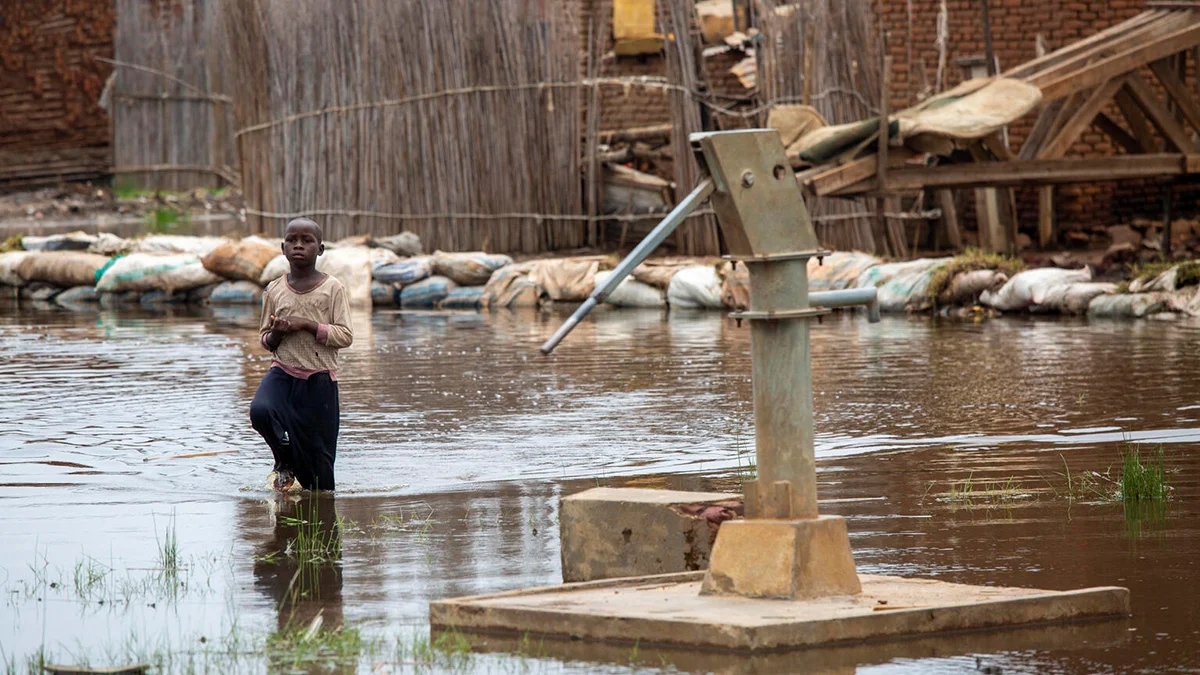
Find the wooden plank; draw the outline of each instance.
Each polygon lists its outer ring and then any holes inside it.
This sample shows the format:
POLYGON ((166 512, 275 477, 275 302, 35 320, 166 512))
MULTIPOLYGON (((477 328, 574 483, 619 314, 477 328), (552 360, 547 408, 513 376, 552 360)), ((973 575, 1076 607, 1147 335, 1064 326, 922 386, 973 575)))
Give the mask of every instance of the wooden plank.
POLYGON ((1046 98, 1059 98, 1075 91, 1082 91, 1096 86, 1120 73, 1133 71, 1142 66, 1171 54, 1200 44, 1200 23, 1193 23, 1163 38, 1139 45, 1089 66, 1082 70, 1066 74, 1052 81, 1038 84, 1046 98))
POLYGON ((1174 102, 1176 106, 1193 129, 1200 131, 1200 107, 1176 72, 1165 62, 1160 60, 1151 64, 1151 70, 1174 102))
POLYGON ((1071 43, 1045 55, 1023 63, 1003 73, 1002 77, 1020 79, 1038 72, 1090 48, 1099 43, 1116 38, 1150 22, 1159 20, 1167 15, 1166 11, 1159 10, 1143 12, 1126 21, 1108 28, 1081 40, 1071 43))
POLYGON ((1064 99, 1058 99, 1043 107, 1029 135, 1024 141, 1018 154, 1018 159, 1025 160, 1034 159, 1045 139, 1049 136, 1056 119, 1064 104, 1064 99))
POLYGON ((1096 116, 1112 99, 1118 90, 1124 85, 1124 81, 1118 78, 1107 82, 1095 89, 1083 104, 1075 109, 1060 131, 1041 149, 1037 156, 1040 159, 1050 159, 1064 156, 1069 149, 1092 122, 1096 116))
POLYGON ((1190 152, 1196 149, 1190 137, 1177 120, 1165 107, 1150 88, 1147 82, 1137 73, 1132 73, 1125 77, 1125 86, 1135 101, 1163 136, 1180 152, 1190 152))
POLYGON ((937 203, 942 213, 942 221, 948 246, 953 250, 962 250, 962 239, 954 197, 951 190, 944 189, 935 191, 937 203))
MULTIPOLYGON (((1186 173, 1187 162, 1185 156, 1180 154, 1149 154, 1087 159, 1059 159, 959 164, 925 168, 905 168, 891 171, 888 188, 893 191, 913 191, 925 188, 963 188, 997 186, 1017 186, 1112 181, 1129 179, 1177 176, 1186 173)), ((839 192, 839 196, 872 193, 875 189, 874 181, 868 181, 839 192)))
MULTIPOLYGON (((1048 82, 1080 73, 1090 67, 1104 62, 1106 57, 1122 54, 1139 46, 1150 45, 1194 24, 1193 18, 1189 14, 1168 12, 1158 19, 1139 26, 1125 34, 1097 43, 1067 59, 1049 66, 1042 68, 1026 77, 1026 81, 1042 87, 1048 82)), ((1094 82, 1079 89, 1089 89, 1100 83, 1094 82)), ((1104 78, 1105 80, 1123 71, 1119 70, 1104 78)))
POLYGON ((1153 133, 1149 122, 1140 108, 1126 89, 1122 88, 1115 97, 1116 102, 1122 114, 1142 149, 1143 153, 1158 153, 1161 149, 1161 144, 1153 133))
POLYGON ((1098 128, 1108 136, 1113 141, 1124 148, 1130 154, 1137 154, 1145 152, 1141 145, 1135 137, 1130 134, 1115 121, 1102 111, 1096 117, 1095 122, 1098 128))
POLYGON ((1200 10, 1200 2, 1193 0, 1151 0, 1147 3, 1147 7, 1151 9, 1170 10, 1200 10))
MULTIPOLYGON (((876 175, 878 160, 874 154, 844 163, 812 174, 807 171, 797 175, 797 180, 805 190, 816 196, 824 196, 838 191, 876 175)), ((889 153, 888 162, 889 167, 901 166, 915 155, 905 148, 895 148, 889 153)))
POLYGON ((1013 159, 1013 155, 1010 149, 1005 145, 1002 131, 997 131, 983 138, 983 145, 998 159, 1004 161, 1013 159))
POLYGON ((1046 185, 1039 188, 1039 218, 1038 223, 1039 245, 1044 251, 1053 239, 1054 227, 1054 185, 1046 185))

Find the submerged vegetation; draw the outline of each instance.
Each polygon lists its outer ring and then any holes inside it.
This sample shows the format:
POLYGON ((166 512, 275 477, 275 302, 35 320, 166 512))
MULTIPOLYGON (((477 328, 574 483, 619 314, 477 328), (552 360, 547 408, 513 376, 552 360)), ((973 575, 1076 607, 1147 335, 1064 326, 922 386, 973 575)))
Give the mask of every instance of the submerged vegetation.
POLYGON ((1121 462, 1117 469, 1119 473, 1114 474, 1114 467, 1110 467, 1103 472, 1087 471, 1072 474, 1066 460, 1062 457, 1066 482, 1066 498, 1071 499, 1086 499, 1109 502, 1166 501, 1170 496, 1172 489, 1167 481, 1164 450, 1160 444, 1144 460, 1139 444, 1124 442, 1121 451, 1121 462))

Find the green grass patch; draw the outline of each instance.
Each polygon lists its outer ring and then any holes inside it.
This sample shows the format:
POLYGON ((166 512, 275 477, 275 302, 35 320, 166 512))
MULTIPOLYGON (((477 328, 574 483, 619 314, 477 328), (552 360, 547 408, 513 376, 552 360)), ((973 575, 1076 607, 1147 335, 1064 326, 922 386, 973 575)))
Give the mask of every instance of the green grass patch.
POLYGON ((955 257, 948 263, 939 268, 932 276, 927 288, 928 297, 935 302, 940 294, 948 288, 956 276, 965 272, 988 269, 996 270, 1011 276, 1024 269, 1025 265, 1022 260, 1000 254, 988 253, 976 248, 967 248, 963 253, 955 257))
POLYGON ((1161 444, 1144 458, 1137 444, 1126 444, 1122 452, 1122 470, 1119 482, 1121 500, 1125 502, 1148 501, 1164 501, 1169 498, 1170 487, 1166 479, 1165 456, 1161 444))
POLYGON ((0 253, 23 250, 22 241, 24 235, 18 234, 6 238, 0 245, 0 253))
POLYGON ((1182 287, 1200 284, 1200 261, 1171 262, 1167 261, 1149 262, 1131 265, 1130 282, 1135 280, 1148 281, 1175 267, 1179 268, 1176 274, 1176 287, 1182 287))

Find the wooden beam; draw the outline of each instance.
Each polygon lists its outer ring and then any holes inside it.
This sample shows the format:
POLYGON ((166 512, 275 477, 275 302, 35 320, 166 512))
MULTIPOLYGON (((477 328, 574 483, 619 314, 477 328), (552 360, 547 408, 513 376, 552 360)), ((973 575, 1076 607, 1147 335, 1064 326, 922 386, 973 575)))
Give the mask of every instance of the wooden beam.
POLYGON ((1147 4, 1148 8, 1155 9, 1180 10, 1200 10, 1200 2, 1193 0, 1150 0, 1147 4))
POLYGON ((1013 155, 1010 149, 1005 145, 1002 131, 997 131, 982 138, 983 145, 998 159, 1003 161, 1013 159, 1013 155))
POLYGON ((1039 245, 1041 249, 1045 250, 1053 238, 1054 230, 1054 185, 1046 185, 1038 188, 1039 192, 1039 216, 1038 225, 1039 245))
MULTIPOLYGON (((895 191, 913 191, 925 188, 963 188, 997 186, 1018 186, 1111 181, 1131 179, 1178 176, 1189 173, 1188 157, 1180 154, 1153 154, 1085 159, 1060 159, 957 164, 926 168, 905 168, 892 171, 889 178, 889 189, 895 191)), ((874 181, 867 181, 839 192, 838 196, 871 193, 875 188, 874 181)), ((1199 162, 1192 169, 1200 169, 1199 162)))
POLYGON ((1151 62, 1177 52, 1200 44, 1200 23, 1192 23, 1162 38, 1139 44, 1132 48, 1088 66, 1082 70, 1067 73, 1051 81, 1037 83, 1045 98, 1059 98, 1075 91, 1081 91, 1094 87, 1118 74, 1132 71, 1151 62))
POLYGON ((1081 40, 1068 44, 1057 50, 1014 67, 1002 74, 1005 78, 1021 79, 1052 66, 1083 51, 1088 50, 1098 43, 1119 37, 1145 24, 1161 19, 1168 14, 1165 10, 1143 12, 1122 23, 1115 25, 1081 40))
POLYGON ((1200 107, 1174 69, 1167 63, 1160 60, 1151 64, 1151 69, 1179 110, 1193 129, 1200 131, 1200 107))
POLYGON ((1112 141, 1121 146, 1130 154, 1137 154, 1145 152, 1141 145, 1135 137, 1130 134, 1115 121, 1104 112, 1100 112, 1096 117, 1095 122, 1098 128, 1108 136, 1112 141))
MULTIPOLYGON (((1103 62, 1106 57, 1122 54, 1131 49, 1153 43, 1193 23, 1188 14, 1165 12, 1159 18, 1141 25, 1123 34, 1099 42, 1067 59, 1042 68, 1026 77, 1027 81, 1038 86, 1043 86, 1048 82, 1082 72, 1089 67, 1103 62)), ((1100 82, 1095 82, 1080 89, 1090 89, 1100 82)), ((1102 79, 1110 79, 1111 75, 1102 79)))
POLYGON ((1158 153, 1161 149, 1161 145, 1153 133, 1149 122, 1136 102, 1126 89, 1122 88, 1115 96, 1116 102, 1130 128, 1142 149, 1143 153, 1158 153))
POLYGON ((1155 95, 1145 80, 1138 73, 1131 73, 1125 77, 1125 86, 1139 106, 1163 136, 1179 151, 1186 153, 1196 151, 1196 146, 1178 121, 1163 105, 1155 95))
POLYGON ((963 248, 961 232, 958 220, 956 206, 952 190, 942 189, 935 192, 938 206, 942 213, 942 221, 948 246, 953 250, 957 251, 963 248))
POLYGON ((1018 159, 1027 160, 1035 158, 1045 140, 1049 136, 1053 126, 1064 104, 1063 98, 1051 102, 1041 110, 1029 135, 1024 141, 1018 154, 1018 159))
MULTIPOLYGON (((797 179, 806 191, 816 196, 824 196, 838 191, 876 175, 878 167, 878 159, 874 154, 823 170, 819 170, 814 174, 807 171, 797 174, 797 179)), ((889 153, 888 162, 890 167, 902 166, 905 162, 913 157, 914 153, 904 148, 898 148, 889 153)))
POLYGON ((1040 159, 1050 159, 1064 156, 1071 146, 1092 122, 1096 116, 1112 99, 1115 94, 1124 84, 1123 80, 1118 78, 1109 81, 1094 90, 1084 103, 1073 112, 1056 136, 1049 141, 1036 156, 1040 159))

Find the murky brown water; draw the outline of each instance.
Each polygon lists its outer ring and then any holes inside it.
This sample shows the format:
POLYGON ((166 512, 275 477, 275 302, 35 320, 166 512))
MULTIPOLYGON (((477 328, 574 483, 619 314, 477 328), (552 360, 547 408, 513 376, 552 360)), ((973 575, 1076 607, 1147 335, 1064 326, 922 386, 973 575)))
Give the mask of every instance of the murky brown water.
MULTIPOLYGON (((248 424, 246 408, 267 363, 256 345, 254 309, 68 312, 0 306, 0 588, 0 664, 45 647, 57 660, 109 665, 156 652, 175 654, 170 671, 247 672, 289 670, 288 665, 252 656, 233 669, 219 654, 239 649, 230 635, 261 636, 321 612, 326 626, 355 626, 365 635, 423 641, 429 600, 559 582, 556 514, 559 496, 600 484, 737 490, 738 448, 750 448, 748 331, 713 313, 610 311, 579 328, 551 360, 535 354, 561 317, 542 314, 364 314, 340 375, 343 411, 336 501, 279 503, 262 487, 270 460, 248 424), (341 563, 299 568, 283 550, 311 508, 340 516, 341 563), (176 532, 185 572, 164 584, 160 549, 169 530, 176 532), (225 450, 222 455, 172 459, 176 455, 225 450)), ((817 439, 823 511, 847 516, 859 571, 935 577, 960 582, 1063 588, 1120 584, 1132 589, 1132 620, 753 659, 551 643, 507 657, 514 645, 493 639, 455 669, 507 672, 625 672, 631 669, 733 672, 976 672, 975 655, 1009 673, 1200 672, 1200 593, 1195 584, 1200 546, 1200 461, 1199 324, 1007 319, 980 324, 891 317, 876 325, 842 316, 813 327, 817 439), (1118 463, 1121 438, 1164 446, 1176 497, 1162 509, 1125 509, 1119 504, 1065 499, 1064 461, 1074 476, 1118 463), (977 495, 987 481, 1011 486, 1012 499, 977 495), (977 497, 954 499, 969 479, 977 497)), ((358 671, 397 672, 421 666, 363 655, 358 671)))

